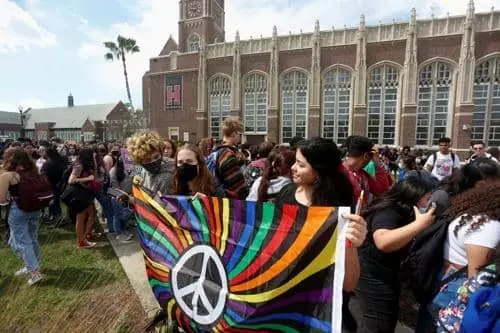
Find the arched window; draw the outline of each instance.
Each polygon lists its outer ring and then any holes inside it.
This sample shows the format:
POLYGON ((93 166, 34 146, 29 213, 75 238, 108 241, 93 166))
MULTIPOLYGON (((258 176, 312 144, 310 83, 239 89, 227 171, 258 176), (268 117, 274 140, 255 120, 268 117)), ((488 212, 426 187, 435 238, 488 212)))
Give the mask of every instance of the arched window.
POLYGON ((267 80, 265 75, 258 73, 253 73, 248 75, 244 83, 244 118, 245 134, 267 134, 267 80))
POLYGON ((230 80, 228 78, 221 76, 217 76, 210 81, 209 89, 210 107, 210 135, 215 138, 219 139, 222 137, 221 128, 222 123, 224 119, 230 115, 230 106, 231 84, 230 80))
POLYGON ((349 128, 349 119, 351 88, 351 73, 344 69, 340 68, 336 68, 329 71, 325 74, 323 82, 323 101, 322 124, 322 137, 332 139, 337 143, 343 143, 348 136, 349 128))
POLYGON ((399 81, 399 70, 393 66, 387 65, 381 65, 371 70, 368 86, 368 126, 367 130, 368 138, 375 143, 389 145, 395 144, 397 106, 397 102, 399 81))
POLYGON ((424 67, 420 72, 418 95, 417 120, 416 131, 416 145, 435 146, 439 144, 439 139, 446 136, 448 121, 449 103, 452 80, 452 71, 450 65, 445 63, 436 61, 424 67))
POLYGON ((187 52, 198 52, 198 51, 200 47, 200 37, 196 34, 191 34, 188 39, 187 44, 187 52))
POLYGON ((282 102, 281 123, 282 133, 281 137, 283 142, 287 142, 292 138, 296 136, 307 137, 307 118, 308 114, 307 110, 308 88, 308 75, 300 71, 292 71, 285 74, 282 81, 281 94, 282 102))
POLYGON ((472 123, 472 140, 477 140, 484 141, 487 146, 500 146, 500 56, 498 56, 482 62, 477 65, 475 73, 474 98, 474 105, 475 105, 472 123))

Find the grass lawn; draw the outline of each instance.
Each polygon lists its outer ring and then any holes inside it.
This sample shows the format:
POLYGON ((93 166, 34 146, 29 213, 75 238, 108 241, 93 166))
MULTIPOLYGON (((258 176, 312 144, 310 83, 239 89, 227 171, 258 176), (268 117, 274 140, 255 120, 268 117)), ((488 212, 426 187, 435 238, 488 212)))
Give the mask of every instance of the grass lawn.
MULTIPOLYGON (((0 332, 76 332, 139 332, 143 326, 146 315, 108 241, 104 239, 98 243, 97 249, 77 250, 75 246, 75 234, 72 227, 56 228, 42 225, 39 238, 42 249, 42 272, 45 278, 38 286, 30 287, 27 283, 27 277, 14 277, 13 273, 21 267, 22 263, 7 245, 4 238, 0 240, 0 332)), ((0 230, 3 236, 5 222, 1 222, 0 230)))

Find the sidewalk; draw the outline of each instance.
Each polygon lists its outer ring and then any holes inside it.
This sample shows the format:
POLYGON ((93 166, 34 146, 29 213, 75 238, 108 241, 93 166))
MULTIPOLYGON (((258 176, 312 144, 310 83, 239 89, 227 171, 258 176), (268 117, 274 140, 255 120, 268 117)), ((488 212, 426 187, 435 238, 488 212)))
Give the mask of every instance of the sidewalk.
MULTIPOLYGON (((107 236, 121 264, 145 311, 148 316, 152 316, 160 307, 147 280, 144 261, 138 238, 135 234, 132 241, 127 243, 123 243, 117 240, 115 236, 107 234, 107 236)), ((100 221, 101 225, 104 230, 108 230, 105 222, 100 221)))

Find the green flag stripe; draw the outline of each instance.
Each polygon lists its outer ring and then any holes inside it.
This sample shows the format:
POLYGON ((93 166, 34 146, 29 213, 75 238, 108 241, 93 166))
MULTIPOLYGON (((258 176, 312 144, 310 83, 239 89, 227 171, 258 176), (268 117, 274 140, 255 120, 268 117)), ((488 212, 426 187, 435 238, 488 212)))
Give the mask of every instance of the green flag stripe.
POLYGON ((235 268, 229 273, 229 278, 231 279, 238 275, 251 263, 260 252, 261 247, 269 231, 274 218, 274 214, 275 210, 273 205, 269 203, 263 203, 263 209, 262 220, 256 235, 251 244, 248 248, 243 258, 239 262, 235 268))
POLYGON ((166 282, 163 282, 153 278, 150 278, 149 281, 149 283, 151 287, 158 286, 164 287, 166 288, 170 288, 170 284, 166 282))
POLYGON ((176 259, 177 258, 179 257, 179 254, 175 248, 164 236, 161 232, 158 232, 149 225, 142 220, 142 218, 137 218, 137 221, 139 225, 140 229, 141 229, 150 236, 168 249, 176 259))
POLYGON ((199 199, 192 201, 193 207, 194 207, 200 221, 202 232, 204 239, 205 242, 210 242, 210 236, 207 219, 206 220, 205 212, 199 199))
POLYGON ((289 333, 300 333, 300 332, 288 326, 276 324, 269 324, 247 325, 240 325, 238 324, 228 316, 224 314, 224 318, 229 325, 234 328, 241 328, 253 330, 268 329, 284 332, 289 333))

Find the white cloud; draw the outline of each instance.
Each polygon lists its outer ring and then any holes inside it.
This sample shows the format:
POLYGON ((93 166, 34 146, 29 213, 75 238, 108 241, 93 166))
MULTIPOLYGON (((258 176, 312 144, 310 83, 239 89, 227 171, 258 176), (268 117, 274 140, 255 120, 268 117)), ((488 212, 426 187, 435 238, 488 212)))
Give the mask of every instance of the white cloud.
MULTIPOLYGON (((448 11, 451 15, 464 15, 467 8, 467 0, 412 0, 408 1, 394 0, 312 0, 300 2, 285 0, 226 0, 226 40, 233 40, 237 29, 242 38, 268 36, 272 35, 272 27, 276 24, 279 34, 288 34, 288 30, 296 33, 302 30, 312 32, 315 20, 319 18, 322 29, 330 29, 334 24, 336 27, 355 26, 359 23, 360 14, 365 13, 367 22, 377 22, 382 19, 389 20, 393 18, 404 20, 409 17, 411 7, 416 7, 418 17, 429 17, 433 12, 437 17, 445 15, 448 11)), ((178 1, 152 0, 138 0, 132 11, 139 13, 139 20, 137 24, 118 23, 105 30, 92 29, 86 21, 82 21, 81 28, 89 39, 82 44, 78 52, 79 56, 87 61, 89 70, 93 71, 97 85, 111 94, 126 97, 122 68, 119 62, 110 64, 105 61, 103 42, 109 40, 115 40, 118 34, 136 39, 141 49, 140 53, 128 57, 127 64, 134 105, 139 106, 142 102, 142 76, 149 66, 149 58, 157 56, 171 33, 177 40, 178 18, 178 1)), ((476 12, 489 10, 495 0, 475 0, 476 12)))
POLYGON ((26 96, 20 99, 21 102, 17 105, 13 104, 0 104, 0 110, 3 111, 14 112, 18 112, 18 108, 21 107, 24 109, 33 108, 43 108, 51 106, 49 105, 43 100, 37 97, 30 96, 26 96))
POLYGON ((42 27, 31 13, 23 9, 14 2, 7 0, 0 0, 0 53, 15 51, 19 49, 29 50, 31 46, 44 47, 52 46, 56 44, 56 36, 42 27))

